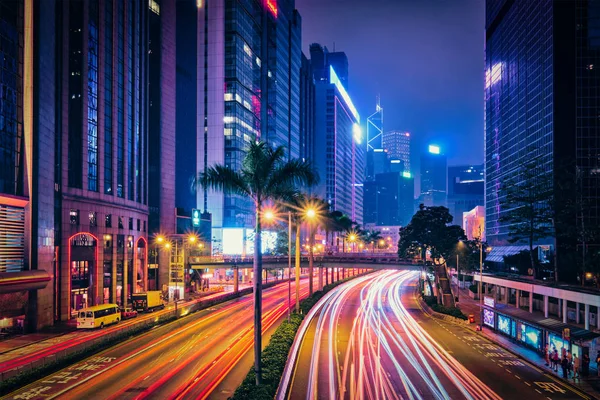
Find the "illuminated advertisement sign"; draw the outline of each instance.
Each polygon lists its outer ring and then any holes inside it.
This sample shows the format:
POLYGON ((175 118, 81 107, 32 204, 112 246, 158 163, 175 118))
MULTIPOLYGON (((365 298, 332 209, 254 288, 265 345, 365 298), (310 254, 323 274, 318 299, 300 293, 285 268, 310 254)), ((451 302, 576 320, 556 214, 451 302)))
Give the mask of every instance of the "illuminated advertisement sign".
POLYGON ((495 327, 494 320, 494 312, 486 309, 483 310, 484 320, 484 324, 489 326, 493 328, 495 327))
POLYGON ((496 307, 495 306, 495 299, 491 297, 485 296, 484 297, 484 304, 489 307, 492 308, 496 307))
POLYGON ((200 210, 196 209, 192 209, 192 226, 195 227, 199 227, 200 225, 200 210))
POLYGON ((562 350, 563 346, 568 352, 569 348, 569 344, 568 341, 562 339, 562 337, 553 333, 549 333, 548 340, 549 338, 549 347, 552 352, 555 348, 557 350, 559 354, 562 354, 562 350))
POLYGON ((511 334, 511 319, 505 316, 498 314, 498 324, 497 329, 505 334, 510 336, 511 334))
POLYGON ((244 237, 244 228, 224 228, 223 231, 223 237, 222 246, 224 255, 240 255, 243 253, 244 237))
POLYGON ((528 345, 537 349, 541 349, 541 332, 540 330, 524 324, 520 323, 520 340, 528 345))
MULTIPOLYGON (((276 232, 266 231, 261 231, 261 254, 268 254, 272 252, 276 246, 277 234, 276 232)), ((254 242, 255 234, 252 230, 248 230, 246 238, 246 254, 250 255, 254 253, 254 242)))

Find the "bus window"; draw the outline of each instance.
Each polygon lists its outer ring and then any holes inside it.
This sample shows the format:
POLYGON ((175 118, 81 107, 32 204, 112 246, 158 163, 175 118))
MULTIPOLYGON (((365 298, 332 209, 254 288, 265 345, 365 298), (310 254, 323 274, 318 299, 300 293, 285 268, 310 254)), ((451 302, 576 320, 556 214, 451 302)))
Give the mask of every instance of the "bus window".
POLYGON ((86 314, 86 318, 94 318, 93 313, 94 312, 87 312, 86 314))
POLYGON ((85 312, 80 312, 79 314, 79 318, 85 318, 85 312))

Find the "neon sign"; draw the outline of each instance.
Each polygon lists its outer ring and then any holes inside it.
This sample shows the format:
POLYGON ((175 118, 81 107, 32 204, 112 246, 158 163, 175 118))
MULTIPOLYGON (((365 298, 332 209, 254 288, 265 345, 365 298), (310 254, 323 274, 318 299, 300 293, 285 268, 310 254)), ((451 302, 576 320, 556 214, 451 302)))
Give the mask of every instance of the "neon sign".
POLYGON ((277 4, 276 0, 267 0, 266 3, 268 9, 272 14, 275 18, 277 18, 278 12, 277 4))

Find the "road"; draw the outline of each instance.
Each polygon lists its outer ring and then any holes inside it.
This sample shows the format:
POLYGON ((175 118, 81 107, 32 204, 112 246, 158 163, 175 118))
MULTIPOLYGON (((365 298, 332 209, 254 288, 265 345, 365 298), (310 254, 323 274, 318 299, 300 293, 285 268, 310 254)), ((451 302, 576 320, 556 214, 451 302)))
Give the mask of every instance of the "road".
MULTIPOLYGON (((8 399, 75 398, 104 399, 135 399, 154 398, 158 399, 193 398, 206 398, 243 356, 252 350, 252 337, 253 305, 252 296, 248 295, 213 307, 182 318, 174 322, 155 328, 148 332, 130 339, 87 359, 66 368, 10 394, 8 399)), ((288 284, 283 284, 264 290, 263 307, 263 331, 267 330, 277 321, 285 317, 288 289, 288 284)), ((300 289, 301 297, 308 296, 308 279, 302 279, 300 289)), ((296 303, 292 294, 292 306, 296 303)), ((292 293, 296 292, 292 283, 292 293)))
POLYGON ((357 279, 333 291, 320 308, 309 326, 299 350, 298 361, 292 377, 288 399, 338 399, 342 398, 361 399, 426 399, 481 399, 520 398, 535 399, 590 398, 556 379, 552 376, 506 352, 493 343, 462 326, 442 322, 423 313, 415 298, 416 272, 388 270, 357 279), (310 368, 298 367, 310 364, 310 368))

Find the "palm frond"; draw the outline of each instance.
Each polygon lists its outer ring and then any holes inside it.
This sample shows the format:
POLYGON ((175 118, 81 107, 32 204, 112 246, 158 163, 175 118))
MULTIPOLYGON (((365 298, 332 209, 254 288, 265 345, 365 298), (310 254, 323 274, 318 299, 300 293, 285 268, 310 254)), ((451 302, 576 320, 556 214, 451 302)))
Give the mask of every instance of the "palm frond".
POLYGON ((196 180, 196 184, 200 185, 206 189, 211 189, 217 191, 222 191, 229 194, 236 194, 244 196, 248 196, 254 199, 253 194, 248 186, 248 183, 241 174, 226 166, 222 165, 215 165, 208 168, 205 172, 200 174, 196 180))
POLYGON ((311 186, 318 183, 318 175, 313 169, 310 163, 296 159, 294 159, 282 164, 276 165, 270 176, 263 192, 268 193, 278 187, 284 187, 288 186, 293 187, 298 187, 307 185, 311 186))

